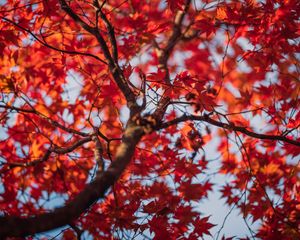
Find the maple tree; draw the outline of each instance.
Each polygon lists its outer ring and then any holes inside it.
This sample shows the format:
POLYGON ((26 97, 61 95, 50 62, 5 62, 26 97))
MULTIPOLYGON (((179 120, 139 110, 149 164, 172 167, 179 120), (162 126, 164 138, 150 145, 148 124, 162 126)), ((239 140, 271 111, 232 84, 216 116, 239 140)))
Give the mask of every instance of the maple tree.
POLYGON ((249 229, 249 238, 273 239, 300 239, 300 170, 299 161, 300 145, 299 128, 300 124, 299 33, 300 2, 296 0, 235 1, 219 0, 123 0, 96 1, 80 0, 7 0, 0 2, 0 47, 1 57, 0 80, 0 172, 1 176, 0 197, 0 237, 25 237, 64 226, 70 226, 60 234, 63 239, 79 239, 84 232, 98 239, 133 239, 140 236, 146 239, 200 239, 210 234, 215 224, 195 206, 219 190, 227 205, 238 209, 249 229), (214 183, 214 174, 225 175, 226 182, 214 183), (217 158, 212 160, 207 152, 207 148, 214 148, 217 158), (49 203, 57 198, 63 203, 55 208, 49 203), (213 161, 218 161, 221 166, 211 170, 213 161), (257 229, 250 228, 253 222, 260 223, 257 229))

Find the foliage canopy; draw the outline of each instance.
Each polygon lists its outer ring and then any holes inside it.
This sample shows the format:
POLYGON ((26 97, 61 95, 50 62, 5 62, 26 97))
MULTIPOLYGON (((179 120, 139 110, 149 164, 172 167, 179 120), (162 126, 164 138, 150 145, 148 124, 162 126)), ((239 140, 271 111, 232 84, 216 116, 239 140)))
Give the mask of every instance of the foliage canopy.
MULTIPOLYGON (((88 0, 7 0, 0 2, 0 50, 1 54, 0 83, 0 172, 1 176, 0 197, 0 237, 23 237, 65 226, 70 226, 60 235, 65 239, 78 239, 87 233, 97 239, 133 239, 138 237, 156 239, 198 239, 210 235, 213 227, 221 229, 214 238, 222 237, 222 226, 216 226, 207 215, 201 214, 198 207, 209 195, 219 191, 229 207, 238 208, 249 230, 248 238, 277 239, 300 239, 300 169, 299 165, 300 141, 299 26, 300 4, 299 0, 245 0, 241 1, 213 0, 123 0, 92 1, 88 0), (226 181, 221 183, 214 182, 214 175, 223 175, 226 181), (57 198, 64 202, 57 208, 53 208, 53 201, 57 198), (252 228, 253 222, 259 223, 259 228, 252 228)), ((231 239, 230 233, 226 233, 227 239, 231 239)))

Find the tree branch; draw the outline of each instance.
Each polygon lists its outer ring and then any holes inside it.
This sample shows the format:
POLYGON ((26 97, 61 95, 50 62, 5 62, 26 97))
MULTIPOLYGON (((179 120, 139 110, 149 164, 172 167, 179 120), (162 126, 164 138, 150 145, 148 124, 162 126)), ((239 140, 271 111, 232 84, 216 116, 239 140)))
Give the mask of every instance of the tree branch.
POLYGON ((59 128, 67 132, 85 137, 89 135, 87 133, 83 133, 74 129, 66 127, 58 122, 54 120, 53 120, 39 112, 32 106, 31 105, 29 106, 33 109, 25 109, 17 107, 6 105, 0 105, 0 108, 13 110, 17 112, 28 113, 36 114, 37 115, 48 122, 54 126, 59 128))
POLYGON ((66 147, 58 147, 50 148, 50 151, 58 154, 65 154, 71 152, 77 148, 85 143, 86 143, 92 140, 92 136, 90 136, 80 139, 73 144, 73 145, 66 147))
POLYGON ((16 27, 31 35, 34 39, 42 45, 49 48, 50 49, 63 53, 69 54, 72 55, 78 55, 91 57, 107 65, 107 62, 106 62, 97 56, 89 53, 85 53, 76 51, 72 51, 61 49, 58 48, 48 44, 40 39, 31 31, 25 28, 11 20, 5 17, 0 17, 4 20, 10 23, 16 27))
POLYGON ((12 162, 4 163, 2 164, 8 166, 8 170, 5 171, 7 171, 17 167, 28 167, 35 166, 40 163, 44 162, 48 160, 51 154, 51 150, 49 148, 44 155, 44 156, 36 160, 29 162, 24 163, 22 162, 12 162))
POLYGON ((156 130, 167 128, 173 125, 179 124, 179 123, 191 120, 192 121, 201 121, 206 122, 215 126, 226 129, 236 131, 255 138, 260 139, 274 140, 281 141, 297 146, 300 146, 300 141, 293 140, 288 138, 284 136, 277 135, 273 135, 261 134, 257 133, 247 130, 247 128, 242 126, 237 126, 233 123, 225 123, 217 121, 211 118, 207 115, 202 116, 188 115, 184 115, 180 117, 172 120, 168 122, 160 124, 161 125, 157 126, 156 130))
MULTIPOLYGON (((107 18, 105 14, 103 13, 102 8, 106 2, 106 0, 105 0, 101 6, 100 7, 99 2, 98 0, 94 0, 93 3, 94 7, 98 10, 97 11, 96 17, 98 17, 98 13, 100 13, 100 16, 104 23, 108 32, 109 42, 110 40, 112 51, 112 55, 115 62, 116 64, 118 61, 118 52, 117 43, 113 26, 107 18)), ((96 22, 98 22, 98 19, 96 19, 96 22)), ((96 26, 97 28, 97 25, 96 26)))
MULTIPOLYGON (((178 11, 175 17, 173 29, 173 31, 167 42, 165 47, 163 48, 158 47, 158 54, 159 68, 165 71, 165 74, 164 81, 167 85, 171 84, 170 80, 170 76, 168 66, 168 60, 176 44, 180 39, 182 35, 181 29, 183 20, 189 8, 191 1, 192 0, 186 0, 185 6, 183 11, 178 11)), ((170 99, 169 97, 163 95, 160 100, 157 108, 153 115, 157 119, 161 120, 169 104, 170 99)), ((168 92, 170 88, 165 91, 165 94, 167 95, 168 92)))
POLYGON ((89 208, 92 204, 96 202, 99 198, 104 197, 105 192, 107 191, 120 176, 130 161, 134 153, 136 145, 144 134, 142 128, 131 123, 129 123, 122 138, 122 142, 118 148, 115 159, 107 170, 99 174, 94 181, 87 185, 83 191, 81 192, 72 200, 63 207, 55 209, 51 212, 29 217, 3 216, 0 217, 0 238, 3 239, 8 236, 13 237, 23 237, 50 230, 69 224, 70 224, 89 208))
POLYGON ((59 0, 62 10, 63 10, 76 22, 84 29, 95 37, 99 43, 100 46, 105 57, 108 62, 108 66, 113 78, 121 91, 125 97, 126 98, 128 107, 135 113, 140 110, 140 109, 136 102, 134 93, 133 93, 128 85, 127 81, 124 76, 121 69, 120 68, 111 55, 108 47, 105 41, 105 40, 99 31, 96 26, 95 28, 90 26, 81 19, 70 7, 66 2, 65 0, 59 0))

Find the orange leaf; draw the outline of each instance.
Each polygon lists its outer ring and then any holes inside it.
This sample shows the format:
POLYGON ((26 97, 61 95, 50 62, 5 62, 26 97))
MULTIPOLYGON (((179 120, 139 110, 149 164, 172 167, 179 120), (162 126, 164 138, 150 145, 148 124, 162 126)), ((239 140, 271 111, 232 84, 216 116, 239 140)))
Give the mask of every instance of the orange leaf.
POLYGON ((227 15, 226 8, 224 7, 219 7, 217 8, 216 19, 220 20, 224 20, 227 19, 227 15))

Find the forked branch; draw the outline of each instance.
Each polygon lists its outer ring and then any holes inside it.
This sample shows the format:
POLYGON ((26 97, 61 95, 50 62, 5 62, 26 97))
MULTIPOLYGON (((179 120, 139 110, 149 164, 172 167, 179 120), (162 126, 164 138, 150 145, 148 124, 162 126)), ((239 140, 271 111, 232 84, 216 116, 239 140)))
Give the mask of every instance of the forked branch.
POLYGON ((111 54, 107 44, 104 38, 97 27, 92 27, 80 18, 71 8, 66 2, 65 0, 59 0, 62 10, 85 30, 94 36, 97 40, 105 57, 108 62, 108 66, 111 73, 115 82, 116 83, 126 99, 128 107, 134 112, 138 111, 139 108, 136 102, 135 96, 133 92, 130 88, 117 62, 115 58, 116 56, 116 43, 115 39, 114 34, 110 28, 110 25, 105 15, 101 12, 101 16, 104 21, 110 30, 111 30, 109 34, 114 46, 115 50, 113 52, 114 56, 113 58, 111 54))
POLYGON ((142 128, 133 124, 129 124, 126 129, 122 139, 122 143, 118 147, 115 159, 106 171, 99 174, 94 181, 87 185, 83 191, 79 193, 76 197, 64 206, 56 209, 51 212, 29 217, 1 216, 0 219, 0 239, 10 236, 11 237, 23 237, 50 230, 69 224, 70 224, 88 209, 91 205, 104 196, 105 192, 109 189, 120 176, 130 161, 130 160, 134 153, 136 145, 144 134, 142 128))

